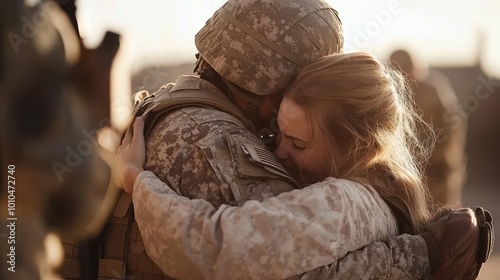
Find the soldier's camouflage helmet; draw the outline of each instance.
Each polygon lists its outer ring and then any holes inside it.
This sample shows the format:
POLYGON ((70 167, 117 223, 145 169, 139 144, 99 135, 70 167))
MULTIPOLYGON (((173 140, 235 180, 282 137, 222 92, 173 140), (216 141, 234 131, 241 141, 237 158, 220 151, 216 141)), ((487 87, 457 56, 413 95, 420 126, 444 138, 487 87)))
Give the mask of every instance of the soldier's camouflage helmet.
POLYGON ((195 44, 202 58, 217 72, 224 78, 245 89, 259 95, 267 95, 276 93, 284 89, 291 81, 300 67, 306 63, 326 55, 340 52, 343 46, 342 27, 337 12, 323 0, 229 0, 211 17, 195 37, 195 44))

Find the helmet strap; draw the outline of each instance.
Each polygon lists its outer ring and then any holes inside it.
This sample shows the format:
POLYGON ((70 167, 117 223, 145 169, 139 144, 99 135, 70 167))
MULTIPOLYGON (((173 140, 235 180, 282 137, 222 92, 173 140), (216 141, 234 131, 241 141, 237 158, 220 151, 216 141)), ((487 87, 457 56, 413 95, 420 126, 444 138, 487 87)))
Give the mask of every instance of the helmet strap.
POLYGON ((195 56, 197 60, 195 66, 193 70, 193 73, 197 73, 197 74, 201 75, 201 73, 204 69, 208 67, 208 65, 201 55, 198 53, 196 53, 195 56))
POLYGON ((223 79, 227 87, 229 92, 233 95, 233 98, 236 97, 240 99, 249 104, 248 109, 245 113, 254 124, 258 124, 258 119, 257 117, 260 106, 262 102, 263 97, 250 92, 246 91, 235 85, 231 82, 223 79))
POLYGON ((235 97, 249 104, 247 112, 244 112, 247 117, 255 124, 258 124, 258 113, 263 97, 250 92, 243 89, 231 82, 223 78, 212 68, 211 68, 201 56, 197 56, 198 60, 195 68, 195 72, 199 74, 201 78, 208 81, 217 87, 235 104, 235 97))

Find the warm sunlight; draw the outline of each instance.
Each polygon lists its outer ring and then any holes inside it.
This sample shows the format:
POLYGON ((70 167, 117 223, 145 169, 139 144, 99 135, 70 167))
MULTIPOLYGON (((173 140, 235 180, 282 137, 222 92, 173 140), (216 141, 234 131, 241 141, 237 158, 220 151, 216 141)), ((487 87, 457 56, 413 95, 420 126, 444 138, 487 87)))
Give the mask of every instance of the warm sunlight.
MULTIPOLYGON (((431 65, 474 65, 480 52, 484 55, 481 59, 484 63, 483 67, 488 71, 500 76, 500 67, 492 63, 499 60, 499 53, 492 50, 500 45, 500 34, 494 34, 494 27, 500 23, 492 11, 500 9, 500 2, 492 0, 471 1, 463 0, 422 1, 402 0, 381 0, 373 1, 363 0, 341 1, 331 0, 329 1, 339 12, 344 25, 346 50, 360 50, 369 51, 384 57, 392 50, 399 47, 409 48, 423 57, 427 57, 431 65)), ((79 0, 79 17, 82 22, 82 35, 86 36, 88 44, 95 44, 100 40, 105 29, 112 29, 120 32, 132 46, 134 57, 133 65, 136 69, 144 65, 162 63, 174 63, 194 61, 195 49, 193 39, 196 32, 221 4, 226 1, 220 0, 195 0, 173 1, 146 0, 142 1, 122 0, 79 0)))

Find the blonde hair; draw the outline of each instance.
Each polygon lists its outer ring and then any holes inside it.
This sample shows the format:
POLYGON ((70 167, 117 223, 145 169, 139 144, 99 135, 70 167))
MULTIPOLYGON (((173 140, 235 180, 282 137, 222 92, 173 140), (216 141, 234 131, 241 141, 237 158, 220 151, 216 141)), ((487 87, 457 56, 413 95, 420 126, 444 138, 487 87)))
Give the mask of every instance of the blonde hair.
POLYGON ((433 134, 432 129, 424 123, 416 112, 412 93, 401 74, 383 65, 370 55, 365 53, 352 53, 326 56, 302 68, 293 83, 287 90, 286 97, 306 110, 312 129, 312 145, 325 148, 325 155, 330 164, 321 171, 325 178, 329 176, 348 179, 373 186, 383 198, 395 198, 404 204, 409 211, 410 224, 416 232, 420 232, 425 224, 430 220, 428 193, 423 175, 433 143, 421 143, 418 137, 417 124, 423 123, 423 127, 429 135, 433 134))

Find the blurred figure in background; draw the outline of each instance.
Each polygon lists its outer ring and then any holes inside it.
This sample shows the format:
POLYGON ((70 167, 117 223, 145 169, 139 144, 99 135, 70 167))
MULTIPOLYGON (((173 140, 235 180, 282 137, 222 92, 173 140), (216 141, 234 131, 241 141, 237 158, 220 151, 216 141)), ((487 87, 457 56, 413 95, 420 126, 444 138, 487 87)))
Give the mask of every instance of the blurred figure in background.
MULTIPOLYGON (((390 56, 391 64, 405 75, 415 94, 415 101, 422 113, 424 120, 433 126, 438 137, 426 171, 428 188, 436 206, 449 205, 455 207, 460 206, 463 186, 466 178, 466 155, 465 150, 467 126, 467 121, 455 122, 450 116, 450 112, 458 109, 458 101, 453 89, 447 77, 438 72, 428 72, 419 68, 410 54, 404 50, 396 50, 390 56)), ((427 135, 421 133, 422 141, 429 141, 427 135)))

